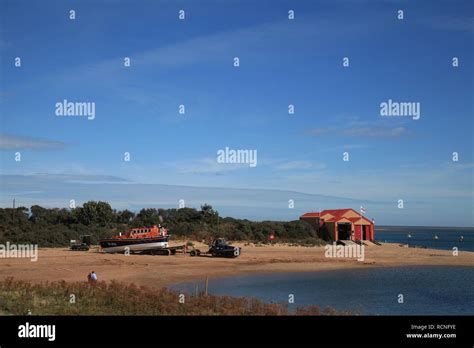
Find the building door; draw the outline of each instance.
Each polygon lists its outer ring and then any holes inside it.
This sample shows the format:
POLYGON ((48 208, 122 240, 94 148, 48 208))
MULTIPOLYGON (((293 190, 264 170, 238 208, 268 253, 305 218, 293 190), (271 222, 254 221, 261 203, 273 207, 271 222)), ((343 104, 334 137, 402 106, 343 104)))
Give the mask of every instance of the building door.
POLYGON ((370 240, 370 226, 366 225, 364 225, 363 228, 363 239, 366 240, 370 240))
POLYGON ((360 225, 355 225, 355 240, 361 240, 362 230, 362 226, 360 225))
POLYGON ((351 224, 349 223, 339 223, 337 224, 338 234, 338 240, 350 240, 351 238, 351 224))

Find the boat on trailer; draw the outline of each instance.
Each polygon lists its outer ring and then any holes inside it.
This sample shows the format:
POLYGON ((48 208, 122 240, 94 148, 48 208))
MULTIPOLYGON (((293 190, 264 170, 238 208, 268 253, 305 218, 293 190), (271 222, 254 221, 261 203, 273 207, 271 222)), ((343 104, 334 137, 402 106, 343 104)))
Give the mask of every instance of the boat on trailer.
POLYGON ((151 227, 146 227, 134 228, 123 234, 121 233, 117 236, 105 239, 101 239, 99 243, 102 251, 109 253, 122 253, 126 252, 135 253, 141 253, 150 250, 164 249, 168 248, 168 241, 170 236, 166 228, 159 226, 155 226, 151 227))

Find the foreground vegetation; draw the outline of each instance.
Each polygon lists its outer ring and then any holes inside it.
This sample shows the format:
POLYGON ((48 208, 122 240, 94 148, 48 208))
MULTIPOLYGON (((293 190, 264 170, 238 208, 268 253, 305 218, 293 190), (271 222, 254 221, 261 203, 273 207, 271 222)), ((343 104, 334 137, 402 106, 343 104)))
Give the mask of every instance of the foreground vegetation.
POLYGON ((116 282, 91 284, 83 282, 67 283, 63 281, 51 283, 34 284, 9 278, 0 282, 0 315, 164 315, 287 315, 291 314, 300 315, 325 315, 348 314, 346 313, 339 313, 332 309, 327 309, 321 312, 317 306, 312 306, 300 308, 293 312, 289 311, 287 306, 283 304, 267 304, 253 298, 237 298, 225 296, 199 295, 195 296, 185 295, 184 303, 179 302, 180 294, 165 288, 157 289, 116 282))
POLYGON ((161 224, 169 228, 171 234, 179 238, 194 240, 209 240, 215 237, 224 237, 230 240, 268 243, 270 234, 275 235, 275 242, 283 242, 296 243, 304 245, 317 245, 325 243, 318 239, 315 231, 310 224, 300 221, 281 222, 275 221, 256 222, 228 217, 222 218, 210 205, 204 204, 200 210, 191 208, 171 209, 143 209, 137 214, 128 210, 116 211, 106 202, 88 201, 81 207, 71 209, 45 208, 35 205, 29 209, 25 207, 11 208, 0 208, 0 243, 12 242, 17 243, 33 243, 43 247, 66 246, 71 239, 78 239, 80 235, 91 235, 93 244, 97 244, 99 239, 108 237, 127 230, 132 227, 151 226, 161 224))

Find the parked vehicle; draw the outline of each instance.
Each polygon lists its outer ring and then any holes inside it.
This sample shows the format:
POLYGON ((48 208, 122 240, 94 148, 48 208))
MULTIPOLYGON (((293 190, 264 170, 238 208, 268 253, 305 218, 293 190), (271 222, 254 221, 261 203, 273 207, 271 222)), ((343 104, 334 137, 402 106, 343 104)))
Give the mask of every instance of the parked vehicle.
POLYGON ((214 240, 213 240, 208 251, 206 252, 202 252, 198 249, 192 249, 190 252, 190 256, 205 256, 220 257, 233 258, 237 257, 241 255, 241 248, 229 245, 224 238, 219 238, 214 240))
POLYGON ((75 240, 71 240, 70 243, 70 250, 73 251, 88 251, 90 248, 91 240, 90 235, 81 235, 80 237, 80 241, 75 240))

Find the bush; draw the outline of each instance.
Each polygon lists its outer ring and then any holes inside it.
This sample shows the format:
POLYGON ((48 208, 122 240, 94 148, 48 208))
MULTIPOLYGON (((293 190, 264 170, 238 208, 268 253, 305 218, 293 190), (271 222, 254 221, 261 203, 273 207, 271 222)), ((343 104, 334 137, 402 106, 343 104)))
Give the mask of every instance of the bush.
MULTIPOLYGON (((237 298, 226 296, 201 295, 195 296, 187 294, 185 305, 179 303, 179 293, 164 288, 156 289, 113 281, 109 283, 99 282, 93 285, 86 282, 80 282, 68 283, 63 281, 38 284, 33 284, 22 281, 16 281, 12 278, 8 278, 0 282, 0 315, 53 315, 286 315, 290 314, 305 315, 321 315, 320 309, 316 306, 297 308, 295 312, 289 312, 287 305, 274 303, 268 304, 254 298, 237 298), (70 302, 70 294, 75 294, 75 303, 70 302)), ((321 313, 329 315, 336 315, 341 314, 332 309, 327 309, 321 313)))
POLYGON ((16 243, 33 243, 43 247, 64 246, 68 245, 71 239, 77 239, 84 234, 91 235, 91 242, 96 245, 101 238, 107 238, 133 227, 150 226, 161 224, 169 228, 170 233, 180 238, 195 240, 210 240, 217 237, 223 237, 229 240, 268 243, 270 234, 275 236, 274 242, 284 242, 308 245, 317 245, 325 243, 318 239, 316 232, 311 225, 301 221, 293 221, 287 222, 271 221, 255 222, 243 219, 236 219, 229 217, 221 218, 211 206, 206 204, 202 206, 200 211, 192 208, 172 209, 159 209, 149 208, 143 209, 137 214, 127 210, 121 211, 113 210, 107 202, 98 202, 90 201, 79 207, 71 210, 54 208, 50 209, 35 205, 30 208, 20 207, 15 209, 7 208, 0 208, 0 244, 8 241, 16 243))

